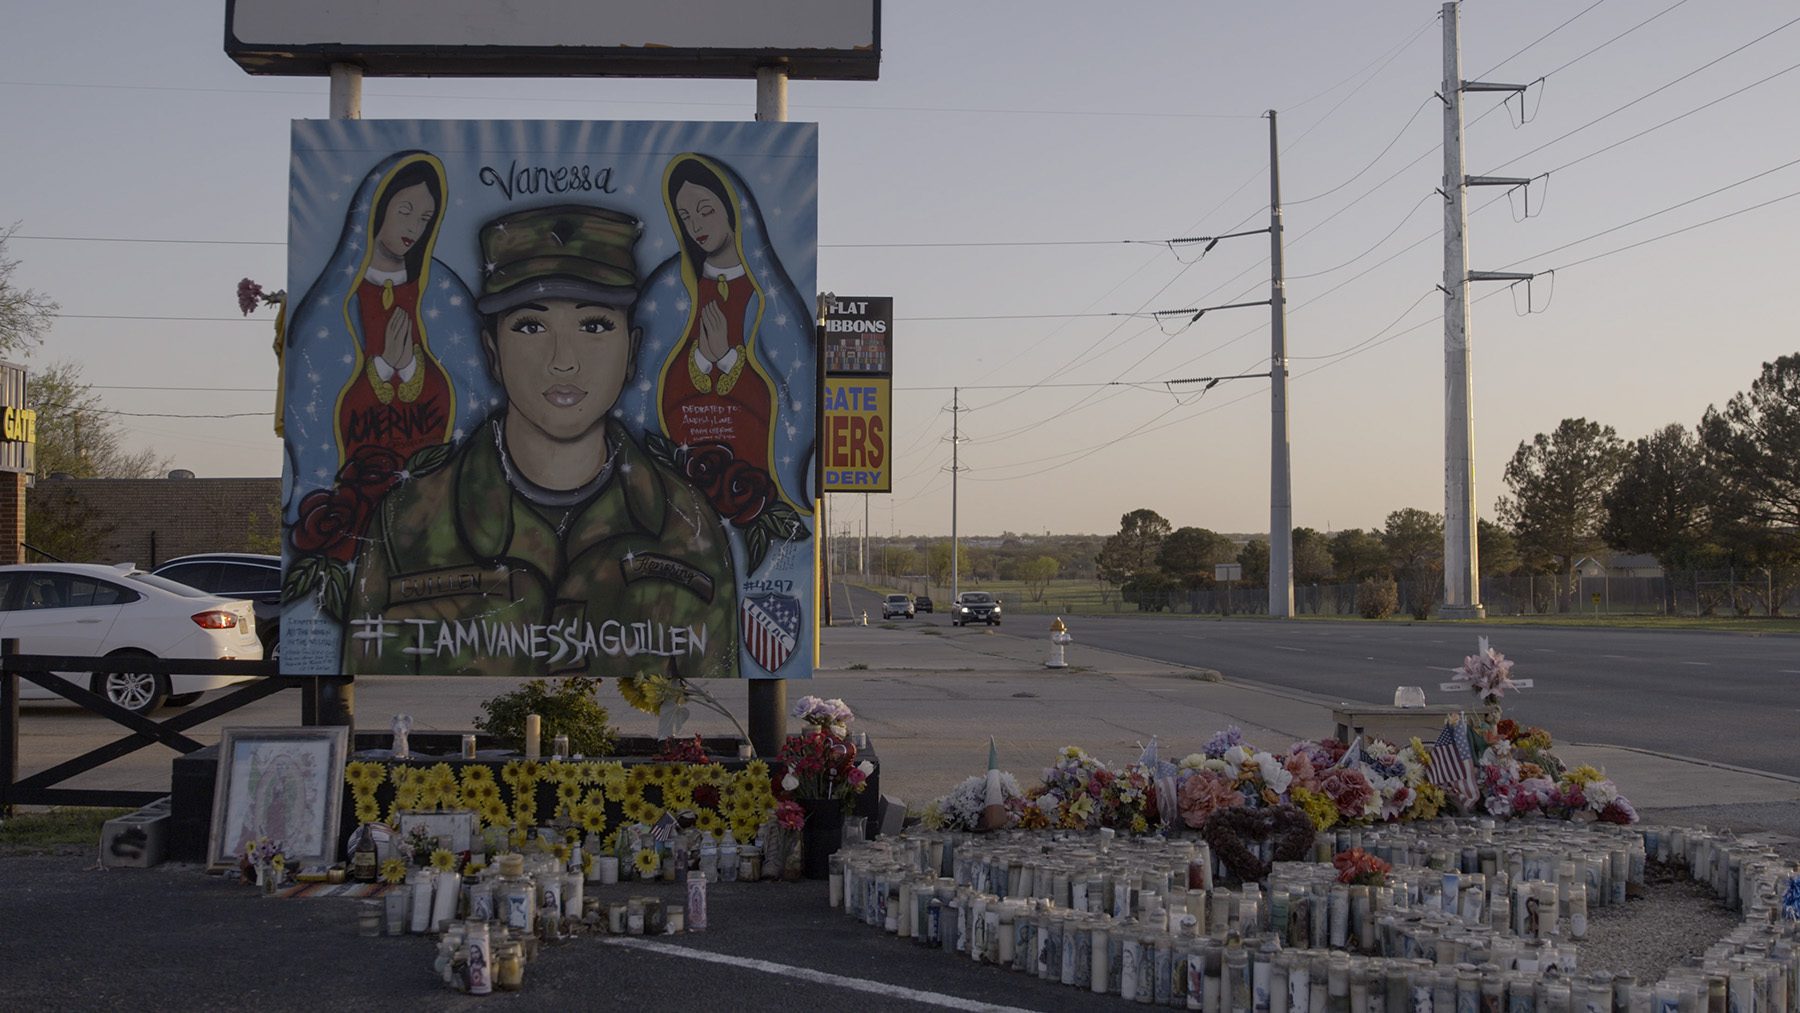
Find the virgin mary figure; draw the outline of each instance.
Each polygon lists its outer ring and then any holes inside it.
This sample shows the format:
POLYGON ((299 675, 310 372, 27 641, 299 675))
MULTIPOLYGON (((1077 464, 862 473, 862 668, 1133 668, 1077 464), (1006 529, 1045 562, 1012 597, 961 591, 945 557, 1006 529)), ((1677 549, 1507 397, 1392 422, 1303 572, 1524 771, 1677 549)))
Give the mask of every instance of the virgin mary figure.
POLYGON ((454 442, 466 427, 458 411, 459 378, 433 347, 440 334, 471 345, 478 330, 473 298, 457 274, 433 257, 446 201, 445 171, 439 159, 426 152, 413 150, 391 154, 372 169, 352 195, 339 238, 327 263, 295 308, 288 329, 286 424, 296 472, 292 495, 315 494, 301 500, 293 531, 297 550, 348 560, 361 526, 359 504, 379 499, 418 451, 454 442))
POLYGON ((705 154, 683 153, 665 169, 661 195, 680 251, 653 270, 646 286, 646 361, 659 364, 653 404, 646 406, 665 436, 688 451, 689 472, 724 516, 742 529, 778 497, 802 513, 811 514, 812 491, 807 479, 813 455, 811 419, 817 384, 811 303, 797 292, 777 257, 753 195, 733 170, 705 154))

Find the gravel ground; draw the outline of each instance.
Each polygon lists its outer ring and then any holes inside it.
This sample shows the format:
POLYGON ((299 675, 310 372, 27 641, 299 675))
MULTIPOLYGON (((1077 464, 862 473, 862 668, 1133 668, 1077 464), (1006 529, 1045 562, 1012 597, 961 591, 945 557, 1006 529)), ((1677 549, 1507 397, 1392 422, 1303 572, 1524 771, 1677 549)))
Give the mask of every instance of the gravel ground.
POLYGON ((1580 973, 1604 971, 1631 973, 1641 983, 1652 983, 1691 956, 1697 956, 1740 923, 1740 914, 1726 909, 1709 888, 1680 875, 1666 882, 1649 884, 1644 897, 1630 900, 1624 907, 1610 906, 1594 910, 1590 915, 1587 938, 1579 944, 1580 973))

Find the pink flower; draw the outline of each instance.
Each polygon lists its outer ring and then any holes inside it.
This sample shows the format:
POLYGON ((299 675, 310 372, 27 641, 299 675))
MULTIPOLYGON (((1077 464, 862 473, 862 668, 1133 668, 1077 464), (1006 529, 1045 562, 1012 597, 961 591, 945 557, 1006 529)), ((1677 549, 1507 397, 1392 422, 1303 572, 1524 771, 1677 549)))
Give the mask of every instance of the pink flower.
POLYGON ((1222 775, 1209 771, 1198 771, 1187 775, 1177 792, 1177 807, 1182 820, 1189 827, 1199 829, 1212 813, 1220 809, 1243 806, 1244 795, 1233 787, 1231 780, 1222 775))
POLYGON ((1369 803, 1375 799, 1374 789, 1360 770, 1344 768, 1332 768, 1319 776, 1319 789, 1332 799, 1340 815, 1347 820, 1359 819, 1364 816, 1369 803))
POLYGON ((1313 763, 1306 754, 1292 753, 1283 760, 1284 767, 1293 777, 1289 791, 1294 787, 1302 787, 1312 790, 1317 790, 1317 777, 1313 763))
POLYGON ((241 312, 246 316, 255 310, 262 299, 263 291, 262 287, 251 279, 247 277, 240 280, 237 289, 238 304, 241 312))

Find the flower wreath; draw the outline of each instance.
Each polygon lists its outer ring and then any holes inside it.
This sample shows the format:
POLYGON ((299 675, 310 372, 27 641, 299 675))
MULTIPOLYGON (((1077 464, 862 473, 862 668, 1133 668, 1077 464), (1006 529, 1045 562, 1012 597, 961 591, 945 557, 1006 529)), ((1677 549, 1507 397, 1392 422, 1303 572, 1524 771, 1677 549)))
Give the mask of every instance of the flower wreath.
POLYGON ((1226 869, 1241 882, 1263 880, 1270 874, 1271 865, 1250 849, 1249 842, 1266 840, 1271 842, 1274 861, 1297 861, 1306 857, 1313 847, 1315 832, 1312 820, 1298 808, 1285 803, 1264 809, 1234 807, 1217 810, 1207 818, 1200 834, 1226 869))

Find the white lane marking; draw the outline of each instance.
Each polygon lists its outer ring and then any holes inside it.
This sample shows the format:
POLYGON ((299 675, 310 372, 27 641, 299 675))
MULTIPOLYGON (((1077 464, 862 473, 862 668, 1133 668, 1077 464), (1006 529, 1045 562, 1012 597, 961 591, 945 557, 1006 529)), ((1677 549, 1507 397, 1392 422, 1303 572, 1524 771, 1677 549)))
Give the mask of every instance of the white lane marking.
POLYGON ((1293 652, 1306 653, 1306 649, 1279 645, 1273 645, 1277 649, 1293 652))
POLYGON ((1684 661, 1680 664, 1691 666, 1704 667, 1711 667, 1712 663, 1696 661, 1684 661))
POLYGON ((998 1013, 1034 1013, 1024 1008, 987 1003, 958 996, 826 973, 809 968, 699 950, 677 945, 627 937, 599 937, 602 943, 666 955, 743 968, 858 991, 871 993, 949 1009, 998 1013))
POLYGON ((1783 669, 1778 671, 1783 674, 1800 674, 1800 669, 1783 669))
POLYGON ((1610 659, 1623 660, 1634 660, 1629 656, 1614 654, 1603 654, 1602 657, 1610 659))

